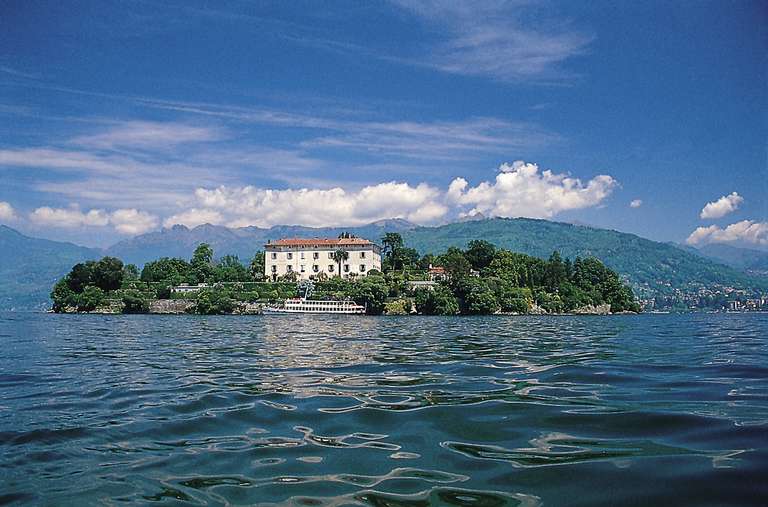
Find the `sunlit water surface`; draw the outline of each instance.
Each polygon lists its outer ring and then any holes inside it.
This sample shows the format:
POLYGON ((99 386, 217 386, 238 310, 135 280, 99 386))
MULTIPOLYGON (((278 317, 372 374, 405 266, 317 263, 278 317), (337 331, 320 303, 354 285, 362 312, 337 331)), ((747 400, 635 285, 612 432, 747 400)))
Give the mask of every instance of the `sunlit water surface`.
POLYGON ((385 318, 337 316, 194 317, 190 316, 85 316, 2 313, 0 325, 0 504, 87 505, 157 504, 210 505, 468 505, 768 505, 768 315, 658 315, 594 317, 385 318))

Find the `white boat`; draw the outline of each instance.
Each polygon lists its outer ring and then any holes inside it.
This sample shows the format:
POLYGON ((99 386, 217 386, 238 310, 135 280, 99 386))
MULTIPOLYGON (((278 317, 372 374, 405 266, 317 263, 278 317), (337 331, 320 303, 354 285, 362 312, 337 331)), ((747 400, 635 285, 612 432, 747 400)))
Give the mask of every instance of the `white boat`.
POLYGON ((333 314, 364 314, 366 310, 366 306, 361 306, 350 300, 313 300, 301 298, 295 298, 291 299, 287 299, 282 303, 275 305, 269 305, 264 307, 264 313, 310 313, 333 314))

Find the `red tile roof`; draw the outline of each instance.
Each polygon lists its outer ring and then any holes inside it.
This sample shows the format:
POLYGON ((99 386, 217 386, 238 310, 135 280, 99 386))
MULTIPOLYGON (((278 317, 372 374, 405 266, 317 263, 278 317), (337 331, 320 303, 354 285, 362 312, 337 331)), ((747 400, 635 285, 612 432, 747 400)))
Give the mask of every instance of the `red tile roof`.
POLYGON ((362 238, 285 238, 269 242, 266 246, 290 246, 295 247, 326 246, 352 246, 373 245, 372 241, 362 238))

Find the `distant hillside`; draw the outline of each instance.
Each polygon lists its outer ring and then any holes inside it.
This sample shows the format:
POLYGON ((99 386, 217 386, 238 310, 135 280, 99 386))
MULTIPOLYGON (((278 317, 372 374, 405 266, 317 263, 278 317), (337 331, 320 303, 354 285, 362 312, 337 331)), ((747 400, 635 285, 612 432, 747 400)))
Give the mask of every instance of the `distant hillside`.
POLYGON ((174 257, 189 258, 197 244, 204 242, 211 244, 217 256, 232 254, 238 255, 244 263, 252 258, 256 251, 263 250, 263 246, 267 241, 287 237, 336 237, 343 232, 350 232, 356 235, 377 241, 386 232, 400 232, 416 227, 413 223, 399 219, 383 220, 359 227, 338 227, 316 228, 297 226, 276 226, 269 228, 250 227, 234 228, 205 224, 190 229, 182 225, 176 225, 171 228, 138 236, 118 243, 107 249, 106 254, 118 257, 129 263, 140 265, 160 257, 174 257))
POLYGON ((594 256, 627 278, 637 290, 646 295, 667 293, 672 288, 692 288, 696 286, 718 284, 749 288, 767 288, 768 282, 751 277, 735 269, 694 254, 672 245, 652 241, 630 234, 609 230, 549 221, 519 218, 515 219, 496 218, 447 225, 438 227, 418 227, 402 233, 406 243, 423 253, 444 251, 449 246, 464 247, 471 239, 484 239, 501 247, 539 257, 546 258, 556 249, 565 257, 594 256))
POLYGON ((731 246, 723 244, 709 244, 696 249, 690 248, 696 253, 700 255, 735 268, 749 272, 762 273, 768 274, 768 252, 731 246))
POLYGON ((100 251, 68 243, 28 237, 9 227, 0 225, 0 310, 21 309, 43 309, 48 307, 50 290, 55 281, 68 272, 72 265, 83 260, 100 258, 100 251))

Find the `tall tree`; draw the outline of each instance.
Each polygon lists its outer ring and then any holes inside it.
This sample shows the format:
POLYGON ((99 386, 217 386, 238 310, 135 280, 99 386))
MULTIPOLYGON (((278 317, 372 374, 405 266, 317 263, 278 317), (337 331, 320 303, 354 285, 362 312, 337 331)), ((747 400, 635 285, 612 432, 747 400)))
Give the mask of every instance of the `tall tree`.
POLYGON ((349 257, 349 253, 342 249, 337 249, 332 255, 333 259, 338 265, 338 276, 341 277, 342 275, 342 262, 346 261, 349 257))
POLYGON ((493 259, 496 252, 496 246, 489 242, 484 240, 471 240, 468 244, 468 248, 465 253, 465 256, 475 270, 481 271, 489 265, 493 259))
POLYGON ((212 247, 206 243, 201 243, 195 250, 192 257, 191 262, 192 273, 196 279, 197 283, 203 283, 211 280, 214 271, 213 260, 213 255, 214 253, 212 247))
POLYGON ((264 278, 265 274, 265 253, 262 251, 258 251, 254 256, 251 261, 249 267, 249 272, 252 278, 256 280, 260 280, 264 278))

